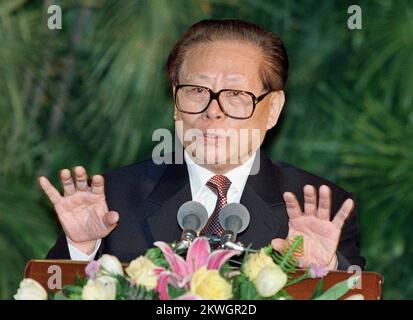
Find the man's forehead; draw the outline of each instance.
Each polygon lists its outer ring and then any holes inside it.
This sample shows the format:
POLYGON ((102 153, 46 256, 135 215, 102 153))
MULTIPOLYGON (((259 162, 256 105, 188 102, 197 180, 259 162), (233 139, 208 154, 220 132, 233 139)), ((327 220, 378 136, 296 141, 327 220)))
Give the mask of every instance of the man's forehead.
POLYGON ((203 65, 201 61, 197 64, 187 63, 184 61, 178 75, 180 83, 192 81, 199 81, 202 83, 207 83, 212 84, 217 82, 221 82, 226 83, 229 85, 233 84, 236 85, 245 85, 253 83, 260 80, 258 68, 254 68, 248 72, 237 67, 223 66, 224 67, 203 65))
POLYGON ((218 73, 224 73, 227 80, 238 80, 247 77, 249 73, 244 71, 247 69, 252 69, 256 70, 260 64, 260 54, 256 47, 246 43, 240 44, 233 42, 222 42, 218 41, 213 43, 205 44, 204 43, 198 44, 188 50, 184 56, 181 67, 181 71, 199 75, 203 79, 208 80, 207 77, 212 78, 218 73))
POLYGON ((229 82, 242 82, 246 80, 247 76, 243 73, 232 73, 222 72, 210 73, 196 72, 198 71, 191 72, 187 70, 182 70, 182 77, 188 80, 202 80, 209 81, 209 82, 217 80, 217 78, 221 78, 226 81, 229 82))

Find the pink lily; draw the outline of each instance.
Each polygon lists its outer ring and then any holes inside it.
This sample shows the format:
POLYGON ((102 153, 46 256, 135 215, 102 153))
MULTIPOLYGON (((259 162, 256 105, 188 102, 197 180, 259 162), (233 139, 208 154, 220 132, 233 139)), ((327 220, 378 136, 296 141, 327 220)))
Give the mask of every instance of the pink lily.
MULTIPOLYGON (((172 271, 165 271, 161 273, 158 282, 157 290, 160 294, 160 299, 170 299, 168 291, 168 284, 182 288, 188 288, 188 286, 193 274, 200 268, 205 266, 209 270, 219 270, 226 261, 235 255, 241 254, 240 252, 235 250, 230 250, 222 249, 211 252, 210 246, 207 237, 198 237, 193 242, 187 253, 185 261, 181 256, 176 254, 170 246, 164 242, 159 241, 154 243, 154 245, 160 248, 172 271)), ((197 298, 189 295, 185 295, 185 298, 197 298)))

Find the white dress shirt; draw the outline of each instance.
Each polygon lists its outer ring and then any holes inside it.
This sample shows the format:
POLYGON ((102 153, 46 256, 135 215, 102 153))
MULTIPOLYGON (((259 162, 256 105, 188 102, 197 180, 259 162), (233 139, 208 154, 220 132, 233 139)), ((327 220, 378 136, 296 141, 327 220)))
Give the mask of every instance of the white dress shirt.
MULTIPOLYGON (((206 184, 211 177, 216 174, 195 163, 185 150, 184 155, 187 166, 191 190, 192 200, 197 201, 204 205, 207 211, 209 216, 211 216, 215 208, 217 196, 206 184)), ((239 203, 247 180, 256 156, 255 152, 252 157, 243 164, 229 171, 225 175, 231 182, 230 188, 228 189, 227 198, 227 203, 239 203)), ((68 246, 71 259, 81 261, 89 261, 93 260, 101 244, 101 238, 97 242, 94 251, 89 255, 85 254, 69 243, 68 238, 67 240, 68 246)))
POLYGON ((66 237, 67 242, 70 256, 71 260, 82 261, 92 261, 94 258, 101 244, 101 239, 98 239, 95 246, 94 251, 89 255, 86 254, 76 248, 76 247, 69 243, 69 239, 66 237))
MULTIPOLYGON (((208 180, 216 174, 206 169, 195 163, 189 155, 185 151, 184 155, 188 170, 191 189, 192 199, 193 201, 197 201, 204 205, 207 210, 209 216, 211 216, 215 208, 217 196, 206 184, 208 180)), ((252 157, 248 159, 245 163, 229 171, 225 175, 231 182, 230 188, 228 189, 227 198, 227 203, 239 203, 247 180, 251 170, 256 154, 255 152, 252 157)))

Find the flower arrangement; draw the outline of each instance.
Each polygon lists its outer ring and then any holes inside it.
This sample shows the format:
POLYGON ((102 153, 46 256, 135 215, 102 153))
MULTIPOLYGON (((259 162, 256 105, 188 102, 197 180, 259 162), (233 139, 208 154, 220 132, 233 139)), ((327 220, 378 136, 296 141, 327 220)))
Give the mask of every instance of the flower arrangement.
MULTIPOLYGON (((160 241, 154 243, 155 247, 147 250, 146 254, 135 259, 124 269, 116 257, 105 254, 98 260, 90 262, 86 267, 85 271, 87 278, 78 278, 75 284, 65 286, 55 294, 47 293, 45 289, 33 279, 23 279, 14 299, 53 299, 64 300, 69 299, 98 300, 142 300, 146 299, 175 300, 227 300, 231 299, 242 300, 255 300, 259 299, 278 300, 293 299, 285 289, 289 286, 308 278, 323 278, 328 272, 325 268, 318 266, 311 266, 300 276, 292 277, 296 272, 303 246, 303 237, 297 237, 292 241, 280 252, 276 252, 269 246, 256 250, 247 249, 243 257, 238 250, 219 249, 212 252, 207 237, 197 237, 187 251, 185 257, 177 254, 174 250, 174 246, 160 241), (237 260, 230 260, 237 257, 242 258, 237 260)), ((344 295, 359 279, 353 276, 350 282, 346 280, 337 284, 323 293, 321 279, 312 297, 314 299, 337 299, 344 295)))

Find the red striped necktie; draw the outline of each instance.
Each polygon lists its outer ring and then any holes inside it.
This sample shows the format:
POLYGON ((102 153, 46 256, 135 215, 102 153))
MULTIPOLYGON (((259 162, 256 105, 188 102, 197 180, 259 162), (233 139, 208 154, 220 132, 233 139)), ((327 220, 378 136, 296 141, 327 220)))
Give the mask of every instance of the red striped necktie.
POLYGON ((219 214, 221 210, 227 203, 227 193, 230 186, 231 182, 226 176, 220 175, 214 175, 206 184, 217 196, 217 200, 215 208, 211 216, 210 216, 206 225, 200 234, 205 235, 209 234, 222 235, 225 230, 220 226, 219 219, 219 214))

